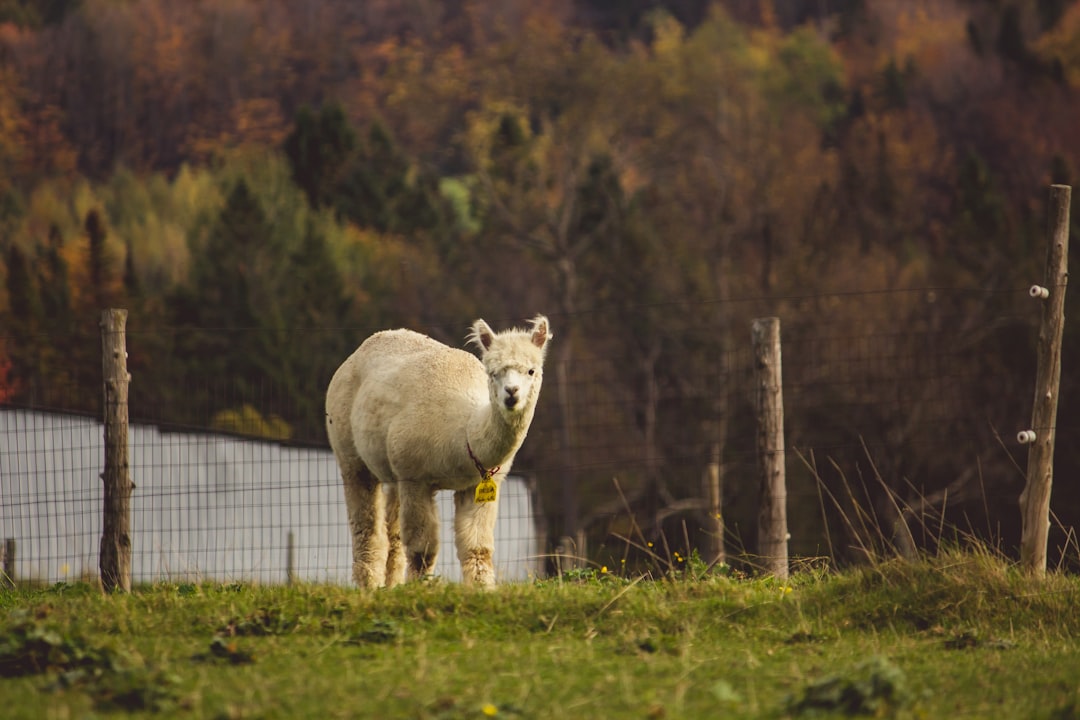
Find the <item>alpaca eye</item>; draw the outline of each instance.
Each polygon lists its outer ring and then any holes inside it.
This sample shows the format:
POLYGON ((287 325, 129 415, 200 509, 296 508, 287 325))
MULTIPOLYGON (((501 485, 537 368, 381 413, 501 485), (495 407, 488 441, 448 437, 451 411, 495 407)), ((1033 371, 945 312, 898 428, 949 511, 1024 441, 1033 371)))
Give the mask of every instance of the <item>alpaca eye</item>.
POLYGON ((527 373, 531 376, 535 374, 535 369, 529 369, 527 373))

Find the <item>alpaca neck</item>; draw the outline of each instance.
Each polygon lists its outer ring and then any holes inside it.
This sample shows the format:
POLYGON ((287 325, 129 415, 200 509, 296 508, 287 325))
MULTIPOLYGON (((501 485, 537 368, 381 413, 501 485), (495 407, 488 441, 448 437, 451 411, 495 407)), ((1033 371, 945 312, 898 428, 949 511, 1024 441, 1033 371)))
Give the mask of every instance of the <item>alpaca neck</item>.
POLYGON ((510 420, 494 406, 489 403, 477 409, 470 420, 467 430, 467 438, 468 446, 475 457, 488 468, 501 463, 516 451, 522 442, 533 412, 531 407, 526 408, 510 420))

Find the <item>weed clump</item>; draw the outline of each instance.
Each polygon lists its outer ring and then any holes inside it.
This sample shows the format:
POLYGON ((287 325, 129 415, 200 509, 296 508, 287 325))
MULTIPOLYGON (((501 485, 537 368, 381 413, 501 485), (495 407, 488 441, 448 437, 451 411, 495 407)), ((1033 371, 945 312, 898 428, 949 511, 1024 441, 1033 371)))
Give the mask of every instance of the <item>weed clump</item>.
POLYGON ((105 647, 95 645, 78 636, 68 636, 25 611, 15 611, 9 614, 8 623, 0 635, 0 677, 11 678, 32 675, 48 675, 52 677, 45 687, 52 690, 75 689, 84 691, 92 697, 96 707, 103 710, 114 709, 157 711, 169 709, 176 705, 178 679, 171 674, 148 667, 136 657, 105 647))
POLYGON ((357 632, 350 642, 354 644, 382 644, 395 642, 401 638, 402 630, 393 620, 375 619, 357 632))
POLYGON ((906 676, 902 670, 886 658, 879 656, 874 656, 854 667, 847 674, 826 676, 810 684, 802 691, 801 696, 789 699, 789 708, 795 715, 812 714, 818 711, 831 712, 840 712, 846 715, 886 716, 912 704, 914 695, 909 691, 906 676))
POLYGON ((85 664, 98 664, 102 659, 93 651, 64 637, 56 630, 31 617, 28 612, 16 610, 10 613, 9 618, 11 622, 0 639, 0 677, 11 678, 57 671, 68 671, 85 664))

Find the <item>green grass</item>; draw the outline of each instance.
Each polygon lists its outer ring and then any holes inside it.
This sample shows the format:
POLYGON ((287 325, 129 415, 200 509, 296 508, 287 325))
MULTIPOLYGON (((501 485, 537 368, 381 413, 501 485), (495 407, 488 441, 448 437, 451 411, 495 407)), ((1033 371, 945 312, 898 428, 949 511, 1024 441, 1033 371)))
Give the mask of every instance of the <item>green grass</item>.
POLYGON ((1080 718, 1080 578, 1058 575, 1029 580, 1006 562, 983 553, 947 553, 915 563, 893 561, 842 573, 810 572, 795 575, 789 584, 720 576, 637 581, 585 572, 571 582, 552 580, 479 591, 441 583, 420 583, 373 593, 331 586, 273 587, 165 584, 138 589, 129 595, 105 596, 88 584, 0 591, 0 715, 6 718, 144 716, 205 718, 350 717, 393 718, 719 718, 842 717, 858 713, 881 717, 1080 718))

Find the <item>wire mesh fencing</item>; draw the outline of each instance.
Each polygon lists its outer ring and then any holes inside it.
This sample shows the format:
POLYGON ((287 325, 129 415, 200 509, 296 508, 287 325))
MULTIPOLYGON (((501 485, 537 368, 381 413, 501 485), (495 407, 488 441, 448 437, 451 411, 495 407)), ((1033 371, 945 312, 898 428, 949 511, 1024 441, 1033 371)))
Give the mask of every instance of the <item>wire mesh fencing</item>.
MULTIPOLYGON (((132 581, 249 581, 280 584, 290 578, 306 581, 346 583, 351 581, 351 544, 337 464, 329 449, 297 446, 205 432, 169 432, 153 426, 130 426, 131 475, 136 488, 132 498, 132 581)), ((104 450, 102 422, 88 417, 9 408, 0 411, 0 536, 15 539, 14 577, 25 581, 54 582, 96 576, 102 525, 101 467, 104 450)), ((512 475, 502 485, 499 500, 500 519, 496 531, 496 570, 501 580, 524 580, 543 571, 543 546, 528 480, 512 475)), ((452 580, 460 579, 452 540, 452 493, 437 493, 441 550, 434 574, 452 580)))
MULTIPOLYGON (((599 568, 628 553, 684 557, 716 540, 706 479, 714 466, 720 476, 724 544, 732 556, 755 551, 759 490, 749 320, 770 314, 781 317, 788 512, 791 555, 851 560, 881 547, 923 549, 961 537, 977 537, 1011 553, 1019 533, 1018 497, 1023 486, 1023 448, 1014 439, 1030 420, 1038 307, 1024 288, 976 289, 916 288, 623 309, 625 322, 596 311, 552 319, 557 341, 571 345, 565 368, 552 353, 534 424, 514 466, 528 475, 509 482, 501 494, 495 553, 500 578, 515 580, 543 574, 556 547, 570 535, 577 553, 599 568)), ((340 478, 319 426, 325 378, 304 378, 301 389, 266 380, 231 383, 219 375, 193 377, 172 348, 184 346, 180 330, 137 328, 129 335, 134 377, 132 383, 133 581, 172 579, 283 581, 287 578, 348 583, 352 554, 340 478), (179 401, 187 403, 182 420, 175 419, 179 401)), ((16 539, 15 572, 45 582, 96 574, 101 509, 102 427, 98 418, 23 406, 0 409, 0 537, 16 539)), ((1058 421, 1057 475, 1066 478, 1080 470, 1075 380, 1064 372, 1058 421)), ((1075 540, 1070 528, 1080 520, 1080 495, 1066 482, 1055 487, 1053 547, 1059 563, 1075 540)), ((441 546, 437 575, 457 578, 448 495, 440 496, 441 546)), ((454 328, 419 328, 452 343, 454 328)), ((303 329, 287 331, 290 342, 303 343, 303 329)), ((257 333, 257 329, 228 329, 234 335, 257 333)))

